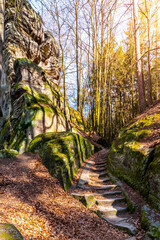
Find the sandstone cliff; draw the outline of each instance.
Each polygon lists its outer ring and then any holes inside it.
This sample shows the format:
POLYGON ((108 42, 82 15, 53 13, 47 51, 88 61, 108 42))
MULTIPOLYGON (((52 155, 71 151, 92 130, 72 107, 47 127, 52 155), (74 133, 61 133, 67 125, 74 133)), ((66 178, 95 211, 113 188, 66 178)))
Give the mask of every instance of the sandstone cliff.
POLYGON ((44 132, 66 131, 69 127, 70 119, 70 111, 67 104, 64 112, 64 100, 56 83, 59 77, 60 71, 60 65, 58 60, 59 56, 59 48, 52 34, 43 30, 43 23, 41 18, 32 8, 26 0, 17 0, 15 5, 15 1, 10 0, 6 0, 5 13, 4 36, 5 36, 3 50, 3 67, 0 85, 1 99, 0 97, 1 112, 0 110, 1 116, 0 126, 1 130, 0 137, 0 141, 1 147, 7 146, 7 148, 12 148, 22 152, 25 151, 31 139, 32 139, 37 135, 44 132))
POLYGON ((143 114, 136 119, 125 128, 121 130, 117 139, 113 142, 110 153, 109 160, 109 166, 110 170, 119 177, 124 180, 134 188, 139 190, 152 206, 160 210, 160 104, 156 105, 143 114))

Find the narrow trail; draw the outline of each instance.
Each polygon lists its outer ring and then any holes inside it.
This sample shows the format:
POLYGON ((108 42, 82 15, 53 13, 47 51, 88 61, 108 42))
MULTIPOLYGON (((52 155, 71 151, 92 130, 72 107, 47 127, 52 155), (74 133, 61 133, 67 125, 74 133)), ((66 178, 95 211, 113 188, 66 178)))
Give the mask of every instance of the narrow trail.
POLYGON ((107 240, 124 240, 129 236, 125 232, 115 229, 109 224, 107 224, 94 213, 88 209, 80 202, 72 197, 69 192, 65 192, 60 185, 57 179, 51 176, 39 157, 29 153, 20 155, 15 159, 0 159, 0 223, 12 223, 21 233, 25 240, 107 240))
MULTIPOLYGON (((100 218, 104 220, 108 223, 117 228, 128 232, 131 237, 125 239, 133 239, 131 240, 139 239, 143 239, 145 232, 141 227, 140 220, 140 214, 141 208, 146 202, 142 198, 139 193, 135 191, 126 184, 121 182, 117 179, 117 183, 113 182, 111 175, 107 170, 107 161, 109 150, 104 148, 101 145, 102 150, 95 154, 85 161, 82 166, 74 180, 72 185, 69 191, 72 196, 80 201, 90 210, 96 213, 100 218), (132 214, 131 214, 127 205, 128 195, 130 200, 136 207, 136 211, 132 214)), ((92 144, 97 145, 95 141, 99 138, 96 134, 91 137, 81 131, 80 134, 90 140, 91 140, 92 144)))
POLYGON ((0 159, 0 222, 6 222, 14 224, 22 234, 25 240, 63 240, 129 240, 142 239, 145 233, 140 226, 140 204, 144 205, 144 200, 126 185, 127 192, 130 192, 137 201, 138 210, 131 216, 126 209, 126 202, 121 189, 112 182, 107 175, 106 169, 107 163, 108 149, 103 149, 86 160, 76 174, 70 190, 65 192, 60 185, 57 179, 51 176, 39 157, 32 154, 21 154, 15 159, 0 159), (136 238, 129 236, 126 230, 133 234, 137 227, 138 231, 136 238), (118 229, 113 226, 114 224, 123 229, 123 230, 118 229), (87 208, 78 200, 79 199, 86 204, 87 208), (73 196, 78 198, 74 200, 73 196))
POLYGON ((72 196, 85 202, 87 207, 91 210, 95 212, 101 217, 108 222, 115 226, 127 231, 128 232, 133 235, 137 234, 137 229, 133 219, 127 210, 126 200, 124 196, 120 187, 112 183, 107 175, 106 162, 106 157, 108 153, 108 149, 103 149, 92 157, 87 163, 83 171, 79 180, 77 188, 72 192, 72 196))

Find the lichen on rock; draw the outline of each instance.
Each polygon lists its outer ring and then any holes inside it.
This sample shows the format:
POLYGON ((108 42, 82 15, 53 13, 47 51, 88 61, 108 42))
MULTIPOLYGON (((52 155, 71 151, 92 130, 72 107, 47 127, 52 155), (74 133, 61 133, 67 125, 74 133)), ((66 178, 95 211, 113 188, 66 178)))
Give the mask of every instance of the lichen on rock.
POLYGON ((23 240, 23 238, 19 231, 18 231, 14 225, 7 223, 0 223, 0 239, 3 240, 23 240))
POLYGON ((130 185, 141 192, 142 194, 148 201, 152 206, 160 210, 160 149, 160 145, 152 142, 154 138, 153 136, 157 132, 153 133, 155 126, 159 126, 160 120, 160 114, 151 115, 141 118, 136 121, 120 131, 118 138, 112 143, 112 145, 109 157, 109 169, 116 175, 127 182, 130 185))
POLYGON ((36 136, 31 142, 28 148, 28 151, 34 152, 38 151, 41 158, 44 164, 49 170, 50 174, 55 177, 58 178, 61 184, 66 191, 70 187, 72 179, 84 160, 90 157, 94 152, 94 146, 86 139, 79 135, 75 133, 67 133, 63 132, 61 133, 46 133, 36 136))
POLYGON ((0 101, 1 110, 2 114, 0 122, 0 144, 5 143, 8 149, 12 148, 20 152, 25 152, 29 143, 37 134, 47 132, 59 132, 68 130, 70 127, 70 110, 67 102, 65 102, 57 84, 61 68, 59 62, 59 48, 53 36, 49 31, 45 32, 42 26, 43 23, 41 17, 37 14, 26 0, 17 0, 19 1, 6 0, 5 5, 5 30, 4 28, 5 37, 3 55, 3 70, 0 87, 1 96, 0 101))

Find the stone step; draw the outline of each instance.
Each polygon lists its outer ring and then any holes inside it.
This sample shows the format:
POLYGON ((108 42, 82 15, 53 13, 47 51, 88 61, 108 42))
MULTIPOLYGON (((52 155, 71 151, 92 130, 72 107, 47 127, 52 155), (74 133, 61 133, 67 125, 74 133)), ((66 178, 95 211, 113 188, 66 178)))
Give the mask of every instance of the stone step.
POLYGON ((106 221, 116 227, 126 231, 132 235, 136 234, 137 228, 131 223, 129 223, 130 217, 127 211, 126 203, 126 199, 123 195, 120 187, 117 188, 117 185, 112 183, 107 175, 107 169, 106 154, 97 154, 96 157, 89 161, 88 162, 80 178, 78 186, 85 190, 84 192, 80 190, 76 193, 72 193, 72 196, 79 200, 87 207, 91 210, 95 212, 106 221))
POLYGON ((106 162, 102 164, 96 164, 93 166, 98 167, 106 167, 107 163, 106 162))
POLYGON ((97 205, 106 206, 115 204, 124 202, 127 200, 123 197, 120 197, 118 198, 114 197, 116 198, 106 199, 101 200, 103 199, 99 199, 95 197, 96 203, 97 205))
POLYGON ((97 162, 96 161, 90 162, 89 163, 90 166, 104 166, 102 165, 106 166, 107 163, 106 160, 105 161, 97 162))
POLYGON ((119 216, 117 215, 123 214, 127 212, 127 208, 126 207, 114 206, 116 207, 110 206, 98 206, 97 209, 97 213, 101 215, 101 216, 104 215, 108 217, 119 216))
POLYGON ((105 171, 100 173, 99 173, 97 177, 99 177, 99 178, 107 176, 107 172, 105 171))
POLYGON ((113 184, 111 185, 97 186, 95 186, 91 189, 96 190, 110 190, 117 187, 117 185, 113 184))
POLYGON ((103 219, 114 226, 118 228, 126 231, 130 234, 135 235, 137 234, 137 228, 132 224, 126 221, 126 218, 122 218, 115 216, 117 217, 108 216, 110 217, 102 216, 103 219))
POLYGON ((94 173, 98 172, 101 173, 99 172, 103 172, 107 170, 106 166, 105 168, 95 168, 97 169, 90 168, 89 171, 92 172, 96 172, 94 173))
POLYGON ((86 207, 90 207, 95 204, 96 201, 95 200, 93 194, 79 193, 72 193, 71 195, 76 199, 83 203, 86 207))
POLYGON ((96 161, 94 165, 106 165, 107 163, 107 161, 105 160, 103 161, 97 162, 96 161))
POLYGON ((100 183, 104 183, 109 181, 111 180, 107 177, 104 177, 106 178, 95 180, 90 180, 89 183, 93 183, 92 184, 94 183, 96 184, 100 183))
POLYGON ((93 166, 98 167, 96 166, 100 167, 104 167, 102 166, 106 167, 107 162, 106 161, 104 162, 99 163, 95 162, 91 163, 92 162, 87 163, 90 165, 88 166, 93 166))
POLYGON ((108 197, 106 196, 118 195, 122 193, 122 191, 105 191, 107 192, 99 193, 95 193, 93 194, 95 198, 100 197, 98 196, 108 197))

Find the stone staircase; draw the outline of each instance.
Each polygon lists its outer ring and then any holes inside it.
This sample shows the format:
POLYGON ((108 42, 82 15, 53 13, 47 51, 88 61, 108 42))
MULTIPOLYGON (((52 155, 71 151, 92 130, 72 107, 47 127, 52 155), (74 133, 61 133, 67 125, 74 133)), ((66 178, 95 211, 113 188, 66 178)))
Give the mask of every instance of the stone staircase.
POLYGON ((134 235, 137 233, 137 229, 133 222, 132 215, 129 213, 128 208, 126 203, 126 199, 120 186, 112 182, 107 174, 107 167, 106 169, 107 161, 106 163, 108 151, 107 149, 103 149, 89 158, 84 168, 76 188, 72 192, 72 196, 79 200, 87 207, 96 213, 102 218, 114 226, 126 231, 132 235, 134 235))

